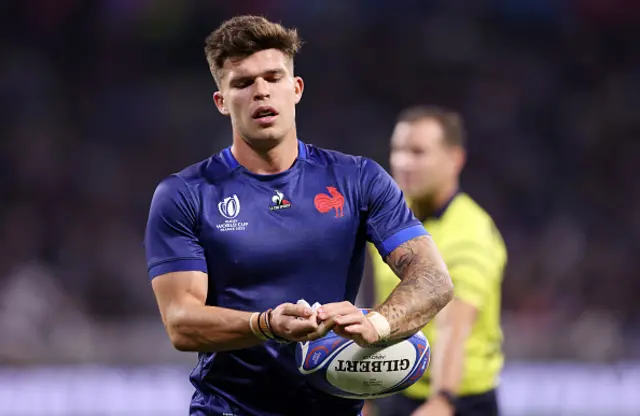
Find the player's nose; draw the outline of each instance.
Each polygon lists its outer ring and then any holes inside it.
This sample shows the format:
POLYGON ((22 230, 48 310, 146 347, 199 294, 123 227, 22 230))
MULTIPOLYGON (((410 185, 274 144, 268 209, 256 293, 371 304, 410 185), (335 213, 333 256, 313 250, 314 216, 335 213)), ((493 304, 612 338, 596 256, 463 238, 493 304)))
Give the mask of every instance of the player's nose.
POLYGON ((265 80, 262 78, 257 78, 254 83, 254 99, 257 100, 262 100, 269 97, 269 83, 265 80))

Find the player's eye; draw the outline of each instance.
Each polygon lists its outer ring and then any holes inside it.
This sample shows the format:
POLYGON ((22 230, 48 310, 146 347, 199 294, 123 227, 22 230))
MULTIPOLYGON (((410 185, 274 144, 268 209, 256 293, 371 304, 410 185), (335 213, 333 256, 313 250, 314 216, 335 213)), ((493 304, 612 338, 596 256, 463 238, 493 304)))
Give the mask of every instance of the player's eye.
POLYGON ((242 89, 243 89, 251 85, 252 81, 250 80, 243 80, 233 83, 233 88, 242 89))

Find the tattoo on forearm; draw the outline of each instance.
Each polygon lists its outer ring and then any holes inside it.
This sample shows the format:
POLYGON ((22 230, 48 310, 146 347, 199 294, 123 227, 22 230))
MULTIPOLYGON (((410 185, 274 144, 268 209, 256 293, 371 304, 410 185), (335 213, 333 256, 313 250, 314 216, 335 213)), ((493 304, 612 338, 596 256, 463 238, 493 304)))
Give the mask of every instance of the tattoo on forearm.
POLYGON ((441 262, 431 238, 427 236, 422 236, 413 239, 396 248, 385 260, 401 281, 385 302, 376 309, 387 318, 390 324, 393 338, 399 338, 413 334, 429 322, 453 297, 451 280, 445 268, 437 263, 441 262))

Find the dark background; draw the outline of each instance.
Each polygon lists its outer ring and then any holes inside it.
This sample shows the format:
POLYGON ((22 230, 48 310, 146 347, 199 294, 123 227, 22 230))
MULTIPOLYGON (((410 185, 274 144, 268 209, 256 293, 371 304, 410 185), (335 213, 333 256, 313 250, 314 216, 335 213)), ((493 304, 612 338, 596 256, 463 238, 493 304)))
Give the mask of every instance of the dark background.
POLYGON ((211 98, 215 88, 203 54, 204 37, 225 19, 240 13, 256 13, 298 28, 306 43, 296 62, 296 72, 306 80, 305 95, 298 109, 299 136, 305 142, 373 158, 387 167, 388 141, 396 114, 407 105, 424 103, 448 106, 463 113, 469 134, 469 162, 463 177, 463 188, 491 213, 504 236, 511 256, 504 285, 504 319, 508 359, 610 362, 640 358, 640 255, 640 187, 637 183, 640 160, 640 1, 624 0, 337 1, 223 1, 28 0, 0 5, 1 60, 0 71, 0 332, 0 361, 16 364, 59 363, 186 363, 185 355, 172 352, 159 317, 146 272, 142 239, 150 199, 156 184, 166 176, 231 144, 230 122, 216 111, 211 98))

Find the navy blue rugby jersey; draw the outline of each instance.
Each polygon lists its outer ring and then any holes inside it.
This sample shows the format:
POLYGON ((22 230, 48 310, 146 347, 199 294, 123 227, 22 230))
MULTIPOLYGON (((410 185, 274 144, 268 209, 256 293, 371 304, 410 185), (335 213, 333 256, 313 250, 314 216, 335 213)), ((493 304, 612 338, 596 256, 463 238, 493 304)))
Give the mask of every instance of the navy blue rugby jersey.
MULTIPOLYGON (((299 142, 298 156, 293 166, 285 172, 271 175, 258 175, 247 170, 236 161, 229 148, 162 181, 158 186, 152 199, 145 237, 149 278, 175 271, 201 271, 208 274, 209 286, 206 304, 245 311, 260 311, 303 298, 309 302, 327 303, 347 300, 354 303, 362 277, 367 240, 373 242, 383 257, 408 240, 428 233, 407 207, 402 193, 387 172, 372 160, 323 149, 299 142)), ((283 346, 269 340, 258 346, 234 351, 198 354, 199 360, 190 378, 196 390, 191 404, 192 414, 273 415, 357 415, 363 405, 361 401, 336 398, 312 389, 295 367, 294 344, 283 346)))

